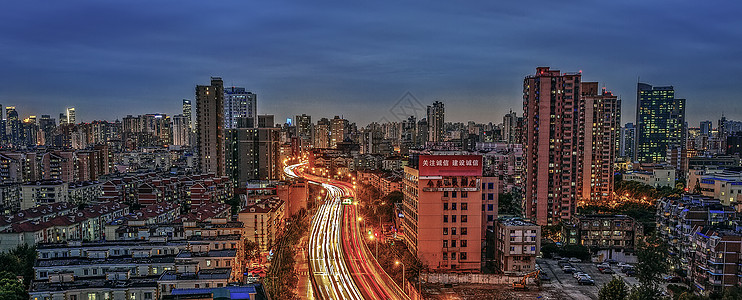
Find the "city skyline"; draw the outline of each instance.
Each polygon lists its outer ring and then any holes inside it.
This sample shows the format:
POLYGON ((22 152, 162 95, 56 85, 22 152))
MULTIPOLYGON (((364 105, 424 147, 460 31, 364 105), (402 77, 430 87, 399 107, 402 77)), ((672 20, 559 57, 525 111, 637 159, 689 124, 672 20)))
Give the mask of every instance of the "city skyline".
POLYGON ((3 65, 0 104, 15 105, 23 118, 29 115, 56 114, 68 107, 78 108, 78 121, 112 120, 123 116, 159 112, 175 115, 179 110, 181 98, 193 99, 193 85, 215 76, 224 77, 226 86, 242 86, 261 96, 261 114, 276 114, 278 121, 301 114, 330 117, 337 114, 361 124, 395 117, 389 111, 407 91, 424 103, 443 101, 447 107, 447 120, 499 123, 499 118, 510 110, 520 112, 522 98, 520 82, 534 67, 547 66, 566 72, 584 71, 585 80, 599 81, 623 101, 622 123, 633 122, 636 81, 674 86, 679 97, 688 99, 688 125, 695 127, 701 120, 718 120, 722 113, 729 119, 742 119, 742 111, 735 106, 740 89, 731 77, 720 75, 732 73, 741 60, 733 54, 739 40, 738 21, 729 7, 698 6, 691 3, 609 3, 594 7, 583 4, 561 5, 546 3, 523 8, 518 5, 477 3, 464 7, 437 2, 426 5, 377 3, 359 9, 336 3, 304 4, 274 3, 243 9, 236 3, 205 7, 188 2, 177 6, 154 6, 144 12, 127 5, 76 2, 35 7, 17 2, 0 13, 7 26, 0 36, 3 65), (206 32, 226 46, 216 50, 197 44, 206 32), (190 22, 196 17, 219 19, 215 22, 190 22), (678 17, 691 12, 695 15, 693 23, 678 17), (551 37, 561 31, 560 41, 551 37))

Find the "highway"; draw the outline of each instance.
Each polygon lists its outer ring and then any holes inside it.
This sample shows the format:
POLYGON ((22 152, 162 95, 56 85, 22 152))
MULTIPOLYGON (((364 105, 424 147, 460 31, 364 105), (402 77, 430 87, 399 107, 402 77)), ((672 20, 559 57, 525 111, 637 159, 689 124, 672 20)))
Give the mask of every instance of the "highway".
POLYGON ((306 163, 287 166, 284 171, 289 178, 304 178, 315 184, 321 185, 327 192, 323 203, 313 218, 311 223, 309 245, 309 259, 312 284, 315 296, 320 299, 409 299, 380 266, 363 241, 363 235, 358 223, 358 218, 355 205, 343 205, 340 200, 345 197, 355 197, 355 192, 352 184, 307 174, 302 172, 306 163))

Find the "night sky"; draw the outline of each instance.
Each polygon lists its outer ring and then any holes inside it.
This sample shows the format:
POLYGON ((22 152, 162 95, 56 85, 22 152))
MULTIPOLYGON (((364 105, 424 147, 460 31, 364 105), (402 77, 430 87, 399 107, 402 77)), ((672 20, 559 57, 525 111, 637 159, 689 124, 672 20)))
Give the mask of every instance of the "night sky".
POLYGON ((742 16, 742 1, 294 1, 103 1, 14 1, 5 3, 0 11, 0 105, 16 105, 21 116, 49 114, 56 118, 66 106, 76 106, 78 120, 115 119, 130 114, 156 113, 179 114, 181 98, 193 99, 195 84, 209 84, 209 76, 221 76, 227 85, 241 86, 258 93, 259 114, 275 114, 277 121, 305 112, 316 119, 341 115, 361 125, 380 120, 396 120, 392 108, 407 91, 425 105, 441 99, 446 105, 446 121, 502 122, 502 115, 510 109, 522 113, 522 77, 533 73, 538 65, 571 72, 583 70, 583 81, 598 81, 623 99, 623 123, 634 121, 637 79, 655 85, 675 85, 677 97, 686 98, 689 125, 697 128, 699 120, 718 120, 722 112, 730 119, 742 120, 742 16))

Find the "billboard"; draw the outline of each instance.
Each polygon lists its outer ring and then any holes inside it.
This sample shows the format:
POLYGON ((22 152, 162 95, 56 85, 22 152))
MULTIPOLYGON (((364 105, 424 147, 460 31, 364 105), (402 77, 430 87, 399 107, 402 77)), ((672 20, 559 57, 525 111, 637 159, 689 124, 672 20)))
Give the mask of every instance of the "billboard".
POLYGON ((418 168, 419 172, 419 176, 482 176, 482 155, 420 155, 418 168))

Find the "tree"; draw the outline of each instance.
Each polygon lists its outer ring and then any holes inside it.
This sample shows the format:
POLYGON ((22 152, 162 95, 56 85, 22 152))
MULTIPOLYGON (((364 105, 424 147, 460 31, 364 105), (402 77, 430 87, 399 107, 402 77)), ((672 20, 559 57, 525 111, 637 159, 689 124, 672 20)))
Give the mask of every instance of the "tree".
POLYGON ((623 300, 627 298, 629 294, 628 288, 622 279, 618 277, 614 276, 611 281, 603 285, 599 291, 598 295, 600 300, 623 300))
POLYGON ((9 300, 24 300, 29 298, 24 285, 21 281, 17 279, 15 275, 7 271, 2 271, 0 274, 0 299, 9 300))
POLYGON ((251 261, 259 257, 260 256, 260 252, 259 245, 255 242, 254 241, 245 239, 244 242, 244 256, 246 261, 251 261))
POLYGON ((637 273, 637 278, 640 283, 638 287, 633 290, 630 299, 654 299, 661 298, 662 278, 663 274, 667 272, 669 265, 667 258, 669 256, 668 245, 662 238, 656 235, 646 237, 644 240, 638 242, 637 247, 637 254, 638 264, 636 265, 637 273))

